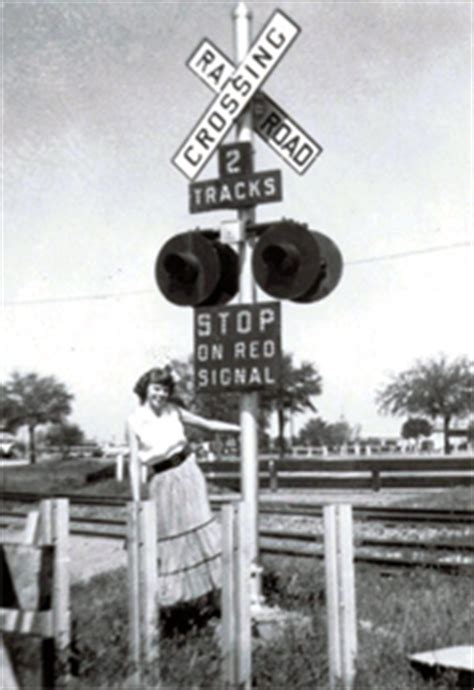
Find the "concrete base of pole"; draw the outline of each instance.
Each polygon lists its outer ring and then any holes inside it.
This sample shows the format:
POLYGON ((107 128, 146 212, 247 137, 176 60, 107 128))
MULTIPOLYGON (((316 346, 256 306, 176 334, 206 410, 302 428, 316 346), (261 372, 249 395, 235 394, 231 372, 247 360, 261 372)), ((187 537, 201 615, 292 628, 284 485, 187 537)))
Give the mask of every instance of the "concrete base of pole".
MULTIPOLYGON (((311 618, 299 613, 287 611, 277 607, 260 604, 251 607, 252 633, 252 649, 255 650, 283 638, 290 630, 293 638, 305 638, 313 632, 311 618)), ((215 626, 214 635, 220 646, 222 643, 222 626, 220 622, 215 626)))
POLYGON ((311 632, 312 628, 311 618, 299 613, 287 611, 277 607, 272 607, 264 605, 251 607, 252 627, 252 635, 254 645, 265 644, 276 640, 284 636, 290 630, 294 636, 306 636, 311 632))

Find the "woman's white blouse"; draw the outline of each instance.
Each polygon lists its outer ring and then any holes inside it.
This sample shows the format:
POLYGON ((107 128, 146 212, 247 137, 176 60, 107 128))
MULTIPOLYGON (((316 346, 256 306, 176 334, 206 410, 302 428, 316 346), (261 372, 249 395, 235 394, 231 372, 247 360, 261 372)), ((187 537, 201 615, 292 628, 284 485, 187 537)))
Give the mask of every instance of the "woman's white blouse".
POLYGON ((155 455, 160 455, 166 452, 169 447, 181 441, 186 441, 185 431, 183 425, 178 409, 173 406, 164 409, 158 417, 148 406, 143 405, 134 412, 128 419, 129 426, 136 436, 138 441, 139 460, 145 462, 155 455))

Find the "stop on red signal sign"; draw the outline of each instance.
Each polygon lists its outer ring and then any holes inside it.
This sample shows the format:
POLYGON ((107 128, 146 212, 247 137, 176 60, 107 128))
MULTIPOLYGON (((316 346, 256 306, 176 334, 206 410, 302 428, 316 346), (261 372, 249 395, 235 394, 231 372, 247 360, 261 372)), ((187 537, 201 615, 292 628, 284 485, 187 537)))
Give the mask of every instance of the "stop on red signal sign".
POLYGON ((225 307, 202 307, 195 310, 194 328, 195 346, 194 354, 195 376, 195 391, 200 392, 214 392, 267 389, 279 387, 281 359, 281 319, 279 302, 269 302, 225 307))

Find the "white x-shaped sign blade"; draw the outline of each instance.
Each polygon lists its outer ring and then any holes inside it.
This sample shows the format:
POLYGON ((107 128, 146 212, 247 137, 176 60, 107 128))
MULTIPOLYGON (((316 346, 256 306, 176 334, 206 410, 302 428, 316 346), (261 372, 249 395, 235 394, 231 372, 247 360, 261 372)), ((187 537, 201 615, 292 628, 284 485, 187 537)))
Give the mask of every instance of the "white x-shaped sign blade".
POLYGON ((193 181, 206 164, 246 106, 280 61, 300 32, 300 28, 280 10, 276 10, 255 41, 247 54, 200 119, 172 159, 175 166, 187 177, 193 181))
MULTIPOLYGON (((253 127, 256 133, 294 170, 300 174, 304 174, 322 152, 322 147, 303 130, 300 125, 283 110, 279 105, 263 92, 259 91, 252 100, 253 116, 253 127)), ((209 40, 204 38, 186 63, 190 70, 195 74, 213 91, 219 93, 230 78, 234 75, 236 68, 232 61, 209 40)))

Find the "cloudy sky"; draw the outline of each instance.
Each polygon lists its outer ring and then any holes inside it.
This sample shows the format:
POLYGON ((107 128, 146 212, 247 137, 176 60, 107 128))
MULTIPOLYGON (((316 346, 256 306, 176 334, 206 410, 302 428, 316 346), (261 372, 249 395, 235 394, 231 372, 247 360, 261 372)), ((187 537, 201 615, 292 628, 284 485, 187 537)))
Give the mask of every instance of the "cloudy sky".
MULTIPOLYGON (((188 182, 169 161, 212 99, 212 94, 186 66, 186 60, 205 36, 233 58, 233 2, 173 2, 3 3, 4 118, 3 137, 3 332, 2 379, 15 369, 55 375, 76 395, 72 419, 97 440, 122 440, 125 417, 137 404, 131 391, 137 376, 163 356, 186 358, 192 351, 192 310, 168 304, 156 287, 152 269, 159 249, 170 236, 194 227, 217 227, 220 221, 236 218, 232 210, 190 216, 187 202, 188 182)), ((302 32, 265 85, 265 91, 296 119, 325 149, 305 175, 299 177, 260 140, 256 140, 256 170, 280 168, 283 175, 283 202, 258 207, 258 221, 291 217, 329 235, 341 249, 346 266, 339 286, 326 300, 310 305, 283 304, 283 347, 299 361, 311 360, 323 375, 324 391, 317 402, 322 417, 332 422, 344 415, 350 424, 360 424, 364 434, 393 434, 402 422, 377 415, 374 393, 390 373, 442 352, 452 357, 472 351, 473 334, 469 314, 472 297, 471 74, 472 8, 469 2, 250 2, 255 37, 278 6, 302 27, 302 32)), ((217 175, 214 158, 200 175, 201 180, 217 175)))

